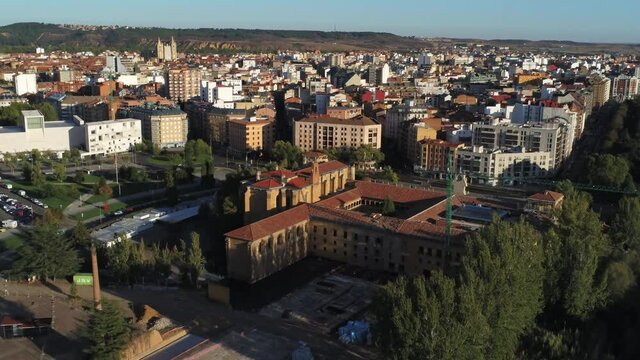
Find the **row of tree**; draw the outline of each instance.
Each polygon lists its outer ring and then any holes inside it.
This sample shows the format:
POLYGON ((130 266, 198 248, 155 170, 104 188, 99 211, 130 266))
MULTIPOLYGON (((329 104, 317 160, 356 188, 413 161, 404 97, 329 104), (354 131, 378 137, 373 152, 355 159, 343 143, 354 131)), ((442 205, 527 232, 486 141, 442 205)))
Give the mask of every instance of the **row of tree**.
POLYGON ((32 104, 22 103, 12 103, 8 106, 4 107, 0 107, 0 125, 5 126, 15 126, 19 124, 21 117, 21 112, 27 110, 39 110, 43 115, 46 121, 54 121, 58 120, 58 114, 54 107, 50 104, 45 102, 45 103, 32 104))
POLYGON ((496 220, 467 239, 462 264, 457 275, 449 277, 437 272, 429 278, 401 278, 383 288, 372 307, 372 312, 376 321, 373 328, 376 342, 387 359, 576 359, 605 357, 636 358, 640 355, 640 347, 634 342, 615 347, 608 334, 622 331, 625 338, 640 334, 637 326, 622 330, 609 321, 610 316, 602 315, 616 310, 630 296, 637 296, 636 280, 640 273, 640 198, 625 198, 620 201, 619 212, 609 230, 605 231, 599 217, 591 208, 591 200, 588 194, 574 190, 568 182, 561 185, 565 198, 562 208, 556 215, 556 219, 544 232, 523 221, 512 223, 496 220))

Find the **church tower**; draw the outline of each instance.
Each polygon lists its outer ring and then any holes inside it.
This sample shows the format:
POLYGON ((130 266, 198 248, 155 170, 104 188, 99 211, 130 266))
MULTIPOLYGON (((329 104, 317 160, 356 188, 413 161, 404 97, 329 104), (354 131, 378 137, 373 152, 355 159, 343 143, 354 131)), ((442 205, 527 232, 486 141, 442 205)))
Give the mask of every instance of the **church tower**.
POLYGON ((164 46, 159 37, 157 43, 156 48, 157 46, 156 51, 157 59, 162 60, 164 60, 164 46))
POLYGON ((173 36, 171 38, 171 60, 175 60, 178 58, 177 53, 177 46, 173 36))

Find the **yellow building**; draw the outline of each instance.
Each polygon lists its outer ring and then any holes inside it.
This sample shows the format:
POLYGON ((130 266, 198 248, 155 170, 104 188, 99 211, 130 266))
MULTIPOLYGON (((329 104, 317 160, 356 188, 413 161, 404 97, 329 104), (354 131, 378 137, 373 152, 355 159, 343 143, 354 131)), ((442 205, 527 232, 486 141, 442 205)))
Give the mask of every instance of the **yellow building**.
POLYGON ((188 134, 189 130, 188 125, 187 114, 176 107, 145 106, 143 107, 137 107, 129 109, 129 116, 138 119, 142 120, 142 134, 144 139, 149 141, 154 145, 162 149, 167 148, 184 147, 188 139, 188 134))
POLYGON ((357 148, 363 145, 370 145, 376 148, 381 148, 381 138, 382 134, 381 125, 366 116, 357 116, 353 118, 345 119, 341 119, 324 116, 312 116, 296 121, 294 125, 294 144, 304 151, 319 150, 335 148, 357 148))
POLYGON ((417 123, 411 124, 407 130, 407 139, 405 144, 406 148, 406 158, 413 164, 419 163, 420 155, 420 142, 424 140, 432 140, 437 138, 437 130, 422 121, 417 123))
MULTIPOLYGON (((464 245, 464 236, 470 224, 455 225, 452 230, 452 240, 449 257, 445 256, 445 226, 441 215, 446 211, 446 197, 444 193, 367 182, 357 181, 344 191, 314 204, 305 203, 232 231, 226 234, 226 246, 228 263, 227 270, 230 278, 248 283, 254 283, 310 255, 326 258, 371 269, 416 275, 428 275, 433 271, 441 269, 446 258, 451 266, 457 266, 460 262, 464 245), (397 207, 394 217, 384 216, 377 212, 386 198, 390 198, 397 207)), ((474 197, 453 198, 455 209, 464 208, 465 204, 478 202, 474 197)))
POLYGON ((244 194, 244 218, 246 223, 255 221, 293 207, 301 203, 313 203, 321 200, 321 198, 337 192, 343 190, 348 182, 355 179, 355 169, 338 161, 329 161, 324 163, 315 163, 310 167, 298 171, 280 170, 257 174, 254 182, 246 186, 244 194))
POLYGON ((235 119, 227 121, 229 141, 229 150, 234 154, 238 156, 244 156, 247 152, 256 151, 270 150, 275 140, 275 123, 274 119, 264 118, 257 119, 253 117, 247 120, 241 120, 235 119))
POLYGON ((165 85, 167 94, 170 99, 177 101, 186 101, 196 97, 200 96, 200 89, 201 73, 199 68, 180 68, 178 69, 171 69, 167 71, 165 78, 165 85))

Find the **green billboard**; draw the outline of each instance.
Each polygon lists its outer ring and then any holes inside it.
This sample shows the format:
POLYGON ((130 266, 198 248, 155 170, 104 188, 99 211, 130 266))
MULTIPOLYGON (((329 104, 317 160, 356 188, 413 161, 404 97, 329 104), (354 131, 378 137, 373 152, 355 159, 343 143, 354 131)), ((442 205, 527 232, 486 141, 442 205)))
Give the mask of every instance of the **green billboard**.
POLYGON ((78 286, 92 286, 93 284, 93 275, 90 273, 78 273, 73 276, 73 283, 78 286))

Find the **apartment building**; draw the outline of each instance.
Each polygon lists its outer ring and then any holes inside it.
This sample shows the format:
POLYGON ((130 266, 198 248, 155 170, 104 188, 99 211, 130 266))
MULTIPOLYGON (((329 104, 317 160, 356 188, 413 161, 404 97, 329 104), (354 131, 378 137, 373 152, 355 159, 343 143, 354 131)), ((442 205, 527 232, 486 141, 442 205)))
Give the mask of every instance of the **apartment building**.
POLYGON ((381 147, 382 128, 380 124, 365 116, 358 116, 343 120, 326 116, 312 116, 296 121, 294 125, 294 143, 304 151, 318 150, 334 148, 357 148, 363 145, 370 145, 377 149, 381 147))
POLYGON ((568 120, 561 118, 556 118, 541 122, 521 124, 514 124, 506 122, 500 122, 496 120, 484 123, 476 123, 472 124, 472 144, 489 149, 511 148, 520 147, 533 152, 547 152, 551 155, 552 165, 551 169, 557 169, 571 153, 575 135, 575 130, 568 120))
POLYGON ((87 123, 83 124, 85 132, 85 147, 86 153, 82 156, 93 155, 105 155, 130 151, 136 144, 142 143, 142 129, 140 120, 128 118, 130 119, 122 119, 87 123))
POLYGON ((474 181, 496 185, 501 181, 511 183, 530 178, 546 177, 552 174, 555 167, 554 165, 553 154, 547 151, 533 151, 527 152, 524 148, 519 147, 504 149, 497 149, 485 148, 481 145, 456 149, 455 165, 456 173, 465 175, 474 181))
POLYGON ((200 96, 201 73, 199 68, 180 68, 178 69, 171 69, 166 72, 165 79, 165 84, 167 95, 171 100, 183 102, 191 99, 200 96))
POLYGON ((457 151, 465 146, 462 144, 456 144, 437 139, 426 139, 419 142, 419 158, 417 163, 414 163, 414 170, 423 173, 437 177, 441 177, 449 171, 456 172, 455 165, 454 166, 457 156, 457 151), (449 162, 449 157, 451 157, 451 165, 449 162), (452 168, 448 169, 449 164, 452 168))
POLYGON ((214 148, 219 148, 227 145, 229 141, 227 122, 233 120, 245 120, 247 116, 247 111, 239 109, 225 109, 217 108, 205 102, 196 102, 190 101, 185 106, 185 110, 188 114, 190 135, 191 137, 203 139, 206 143, 211 144, 214 148))
POLYGON ((162 148, 170 148, 183 147, 188 140, 188 131, 189 133, 187 114, 176 107, 165 107, 146 104, 148 105, 128 109, 128 116, 142 121, 142 133, 143 139, 150 141, 155 146, 162 148))
POLYGON ((229 151, 236 156, 245 156, 246 153, 253 151, 270 151, 275 140, 275 120, 267 117, 252 117, 249 119, 234 119, 227 122, 229 138, 229 151))
POLYGON ((623 75, 621 75, 613 78, 611 92, 611 98, 618 102, 622 102, 628 99, 630 99, 638 95, 639 78, 635 77, 623 75))
POLYGON ((593 74, 589 79, 591 84, 593 97, 592 103, 595 108, 599 107, 603 105, 610 99, 611 89, 611 80, 603 75, 599 74, 593 74))

